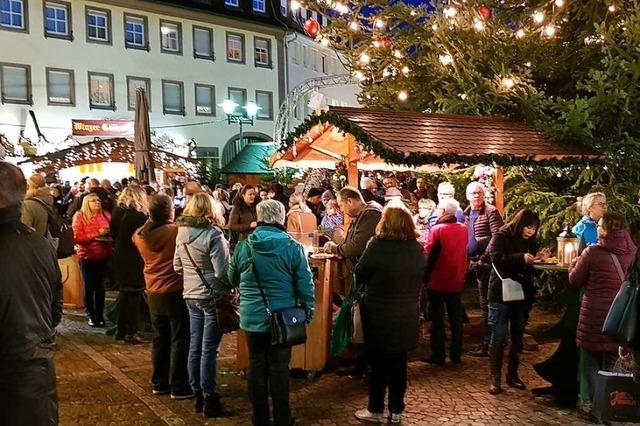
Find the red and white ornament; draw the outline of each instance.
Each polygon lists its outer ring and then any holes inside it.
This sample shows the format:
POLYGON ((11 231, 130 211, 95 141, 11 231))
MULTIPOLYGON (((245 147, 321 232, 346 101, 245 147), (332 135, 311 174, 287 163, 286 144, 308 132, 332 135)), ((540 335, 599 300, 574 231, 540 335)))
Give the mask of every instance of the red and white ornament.
POLYGON ((305 34, 309 36, 310 37, 314 38, 319 34, 320 30, 320 25, 317 20, 316 20, 312 18, 306 20, 303 27, 305 34))
POLYGON ((485 6, 481 6, 478 10, 484 19, 488 19, 491 17, 492 13, 491 9, 489 7, 485 6))

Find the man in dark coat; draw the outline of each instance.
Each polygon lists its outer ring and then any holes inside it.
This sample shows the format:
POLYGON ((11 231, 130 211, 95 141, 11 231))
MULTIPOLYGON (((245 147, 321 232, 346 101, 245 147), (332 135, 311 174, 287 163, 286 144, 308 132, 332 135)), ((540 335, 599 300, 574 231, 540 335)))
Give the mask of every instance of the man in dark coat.
POLYGON ((466 193, 469 205, 464 212, 468 235, 467 253, 470 262, 469 270, 478 285, 479 293, 479 301, 485 326, 485 336, 482 347, 478 351, 470 352, 469 355, 483 357, 488 357, 489 341, 490 334, 488 328, 488 301, 487 297, 489 281, 491 270, 491 261, 487 249, 492 237, 497 234, 503 223, 502 217, 495 207, 485 202, 485 188, 483 184, 477 181, 471 183, 467 186, 466 193))
POLYGON ((307 199, 306 203, 316 217, 317 223, 321 223, 324 212, 324 206, 321 199, 324 190, 317 188, 311 188, 307 195, 307 199))
MULTIPOLYGON (((347 258, 351 270, 354 270, 355 266, 365 249, 368 242, 375 234, 376 227, 380 221, 382 214, 382 207, 374 201, 366 203, 358 190, 348 185, 337 194, 337 201, 342 211, 352 219, 343 243, 337 244, 331 241, 327 242, 324 247, 326 252, 340 255, 347 258)), ((358 345, 356 364, 352 369, 341 371, 347 374, 354 375, 361 375, 366 374, 367 367, 366 350, 364 345, 358 345)))
POLYGON ((46 239, 21 222, 21 210, 26 188, 25 178, 20 169, 6 162, 0 162, 0 253, 0 316, 2 323, 0 330, 0 418, 1 425, 27 424, 32 425, 55 425, 58 421, 56 379, 53 358, 53 330, 60 321, 62 313, 62 293, 61 274, 54 249, 46 239))

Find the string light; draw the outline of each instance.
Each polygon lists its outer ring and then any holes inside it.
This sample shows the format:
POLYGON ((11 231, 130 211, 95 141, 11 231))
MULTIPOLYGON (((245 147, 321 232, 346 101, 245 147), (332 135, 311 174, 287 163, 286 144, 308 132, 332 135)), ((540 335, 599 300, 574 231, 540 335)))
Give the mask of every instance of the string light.
POLYGON ((448 7, 443 10, 444 15, 448 18, 453 18, 457 14, 457 10, 453 7, 448 7))
POLYGON ((402 91, 399 91, 397 96, 399 101, 404 102, 408 100, 408 93, 404 90, 400 90, 402 91))
POLYGON ((349 24, 349 29, 354 32, 359 30, 360 27, 359 26, 358 22, 354 21, 351 21, 349 24))
POLYGON ((366 64, 370 63, 371 58, 370 57, 367 53, 362 53, 359 59, 359 60, 361 64, 366 64))
POLYGON ((403 57, 403 55, 401 51, 399 50, 395 50, 394 53, 394 57, 398 59, 402 59, 403 57))
POLYGON ((360 81, 364 81, 366 78, 362 72, 360 71, 354 71, 352 74, 354 78, 358 79, 360 81))
POLYGON ((402 71, 402 72, 405 76, 409 74, 410 70, 408 66, 404 66, 401 71, 402 71))
POLYGON ((515 34, 518 39, 521 39, 525 37, 525 30, 521 28, 517 30, 515 34))
POLYGON ((434 23, 431 27, 433 31, 436 31, 438 29, 438 25, 434 23))
POLYGON ((476 31, 480 32, 484 30, 485 28, 485 26, 483 22, 477 19, 476 18, 473 25, 476 31))
POLYGON ((392 69, 389 67, 385 67, 382 74, 384 78, 387 78, 393 75, 392 69))
POLYGON ((512 78, 508 77, 506 77, 502 79, 501 84, 507 89, 511 89, 515 86, 515 82, 512 78))
POLYGON ((533 15, 533 19, 535 23, 540 24, 543 22, 544 22, 545 16, 544 12, 540 11, 536 11, 533 15))
POLYGON ((556 34, 557 29, 556 28, 554 25, 548 25, 543 28, 543 34, 548 38, 553 38, 556 34))
POLYGON ((532 64, 530 63, 532 62, 526 62, 524 65, 529 68, 530 68, 532 64))
POLYGON ((372 46, 376 48, 379 48, 380 46, 380 42, 378 40, 374 40, 376 41, 373 41, 372 46))
POLYGON ((337 12, 341 14, 345 14, 349 13, 349 9, 348 6, 342 3, 338 2, 336 2, 333 6, 333 7, 337 12))
POLYGON ((374 22, 374 26, 379 29, 383 29, 386 25, 386 23, 384 20, 380 19, 376 19, 374 22))
POLYGON ((450 54, 446 54, 445 55, 441 55, 439 56, 439 60, 444 66, 449 65, 453 63, 453 58, 450 54))
POLYGON ((463 100, 466 100, 467 96, 465 93, 461 93, 460 95, 459 93, 459 97, 463 100))
POLYGON ((555 0, 554 4, 555 4, 556 7, 560 8, 564 6, 565 5, 565 1, 563 0, 555 0))
POLYGON ((326 37, 322 37, 320 41, 320 44, 323 46, 328 47, 330 43, 330 40, 326 37))
POLYGON ((608 11, 612 13, 616 12, 617 8, 615 4, 611 4, 608 8, 608 11))

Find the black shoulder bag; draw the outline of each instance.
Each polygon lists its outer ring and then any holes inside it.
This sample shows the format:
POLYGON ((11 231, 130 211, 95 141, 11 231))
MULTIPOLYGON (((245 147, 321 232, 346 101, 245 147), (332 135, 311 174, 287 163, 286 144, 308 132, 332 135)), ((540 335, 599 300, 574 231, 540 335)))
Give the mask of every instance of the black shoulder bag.
POLYGON ((270 309, 267 298, 260 280, 256 265, 253 256, 253 252, 249 244, 247 244, 250 255, 249 261, 268 315, 271 334, 271 346, 293 346, 305 343, 306 339, 306 323, 307 317, 305 309, 299 305, 297 286, 294 283, 294 288, 295 306, 274 311, 270 309))
POLYGON ((213 290, 209 285, 203 273, 196 263, 191 255, 187 243, 182 243, 186 253, 195 269, 199 277, 207 289, 211 291, 214 301, 214 310, 216 318, 216 323, 219 330, 223 333, 229 333, 239 329, 239 296, 237 292, 233 291, 221 296, 216 296, 213 290))

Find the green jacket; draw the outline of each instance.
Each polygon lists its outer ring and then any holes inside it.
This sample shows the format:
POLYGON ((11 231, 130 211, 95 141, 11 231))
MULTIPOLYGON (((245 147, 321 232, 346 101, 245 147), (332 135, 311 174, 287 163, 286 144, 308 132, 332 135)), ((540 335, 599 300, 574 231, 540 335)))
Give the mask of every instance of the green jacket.
POLYGON ((275 311, 295 305, 294 286, 297 290, 299 304, 306 309, 308 323, 312 319, 314 308, 314 288, 312 276, 305 253, 301 245, 294 240, 284 231, 274 226, 261 225, 245 240, 240 242, 236 247, 229 266, 228 273, 229 280, 233 286, 239 288, 240 296, 240 329, 249 332, 267 332, 269 328, 268 315, 249 261, 251 248, 253 252, 254 263, 271 310, 275 311))

